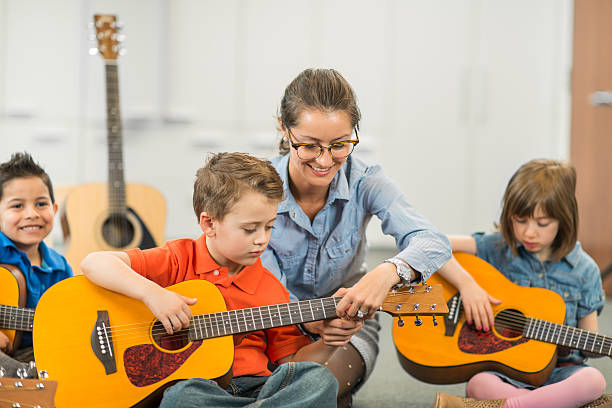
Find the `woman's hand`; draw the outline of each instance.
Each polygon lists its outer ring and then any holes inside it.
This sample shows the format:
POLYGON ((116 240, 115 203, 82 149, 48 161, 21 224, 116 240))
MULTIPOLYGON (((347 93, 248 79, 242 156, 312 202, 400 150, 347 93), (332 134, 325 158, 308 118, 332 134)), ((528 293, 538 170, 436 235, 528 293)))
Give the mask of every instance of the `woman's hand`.
POLYGON ((189 326, 191 316, 192 316, 189 306, 195 304, 198 299, 189 298, 155 285, 150 287, 146 292, 142 299, 145 304, 163 325, 169 335, 173 333, 189 326))
POLYGON ((0 351, 1 351, 8 354, 12 352, 12 344, 4 333, 0 332, 0 351))
POLYGON ((353 287, 346 289, 343 288, 336 292, 336 296, 343 296, 336 309, 338 316, 344 319, 355 319, 372 318, 374 314, 381 306, 392 286, 399 283, 400 279, 397 273, 395 265, 388 263, 384 263, 379 265, 362 277, 353 287), (360 310, 363 316, 357 314, 360 310))
POLYGON ((336 318, 327 320, 305 323, 303 325, 306 330, 314 334, 319 334, 325 345, 337 347, 345 345, 356 332, 360 330, 363 324, 363 320, 348 320, 336 318))
POLYGON ((502 303, 502 301, 491 296, 473 280, 464 281, 459 291, 461 295, 466 320, 468 324, 474 324, 475 329, 487 331, 494 326, 494 316, 491 304, 497 305, 502 303))

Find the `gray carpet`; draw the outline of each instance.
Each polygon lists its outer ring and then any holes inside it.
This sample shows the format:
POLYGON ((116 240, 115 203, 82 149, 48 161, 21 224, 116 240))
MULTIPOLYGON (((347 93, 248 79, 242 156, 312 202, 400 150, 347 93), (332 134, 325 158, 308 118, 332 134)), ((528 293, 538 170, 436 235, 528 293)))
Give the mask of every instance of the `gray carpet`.
MULTIPOLYGON (((464 395, 465 389, 465 383, 449 385, 435 385, 424 383, 410 376, 401 366, 398 360, 391 333, 392 317, 384 313, 379 313, 382 327, 380 344, 381 350, 375 369, 371 377, 357 394, 354 400, 354 408, 377 407, 416 407, 420 408, 431 407, 436 392, 440 391, 456 395, 464 395)), ((590 359, 588 363, 602 371, 608 382, 606 393, 612 393, 612 360, 608 358, 590 359)), ((600 332, 612 337, 612 299, 608 299, 607 304, 599 318, 600 332)), ((384 257, 390 253, 383 251, 374 251, 368 257, 373 260, 367 263, 372 265, 387 257, 384 257)))

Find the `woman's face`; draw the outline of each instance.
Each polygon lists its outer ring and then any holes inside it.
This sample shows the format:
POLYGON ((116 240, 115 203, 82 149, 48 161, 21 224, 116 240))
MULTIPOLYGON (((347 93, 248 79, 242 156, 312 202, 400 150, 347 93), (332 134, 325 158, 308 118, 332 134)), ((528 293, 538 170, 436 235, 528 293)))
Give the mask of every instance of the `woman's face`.
MULTIPOLYGON (((351 139, 353 132, 353 127, 348 113, 344 111, 325 112, 318 110, 305 110, 299 115, 296 127, 290 128, 293 143, 310 143, 328 146, 332 143, 351 139)), ((303 160, 298 157, 296 149, 290 147, 289 175, 294 185, 298 188, 328 187, 335 175, 346 160, 346 158, 337 159, 331 157, 329 149, 323 149, 322 153, 317 159, 303 160)), ((284 134, 288 139, 287 129, 284 129, 284 134)))

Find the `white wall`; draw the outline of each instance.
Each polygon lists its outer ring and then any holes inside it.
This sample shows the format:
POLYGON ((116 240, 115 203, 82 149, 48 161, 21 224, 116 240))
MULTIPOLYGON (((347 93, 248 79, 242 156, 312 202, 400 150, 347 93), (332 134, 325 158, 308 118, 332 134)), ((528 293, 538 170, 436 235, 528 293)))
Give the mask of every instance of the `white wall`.
MULTIPOLYGON (((90 56, 87 25, 95 12, 117 14, 125 27, 127 55, 119 60, 126 181, 153 185, 164 193, 168 202, 167 239, 199 235, 191 207, 191 187, 194 174, 208 151, 245 151, 271 158, 277 139, 274 119, 284 87, 305 67, 333 67, 341 71, 356 89, 363 115, 361 142, 356 152, 368 161, 380 162, 406 193, 413 205, 447 234, 489 229, 498 215, 501 194, 510 175, 522 163, 534 157, 568 158, 569 138, 569 88, 573 3, 569 0, 498 0, 410 1, 320 0, 306 1, 266 0, 89 0, 0 0, 0 160, 4 161, 16 150, 29 150, 46 168, 57 186, 106 180, 107 167, 103 60, 98 56, 90 56)), ((369 238, 374 245, 390 244, 373 223, 369 238)))

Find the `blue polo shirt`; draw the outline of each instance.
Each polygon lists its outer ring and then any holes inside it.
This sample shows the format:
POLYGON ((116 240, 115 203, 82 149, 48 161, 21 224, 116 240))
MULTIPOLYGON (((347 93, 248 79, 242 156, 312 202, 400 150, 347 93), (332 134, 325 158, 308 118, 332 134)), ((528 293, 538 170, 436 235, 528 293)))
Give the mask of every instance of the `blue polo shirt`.
MULTIPOLYGON (((45 291, 55 283, 73 275, 72 269, 65 258, 53 249, 47 247, 43 241, 39 245, 39 249, 42 259, 41 266, 32 265, 24 252, 18 249, 15 245, 4 233, 0 232, 0 263, 13 265, 20 269, 25 278, 27 286, 27 297, 26 308, 35 308, 40 298, 45 291)), ((32 345, 32 338, 30 332, 24 332, 21 341, 20 348, 28 347, 32 345)))

